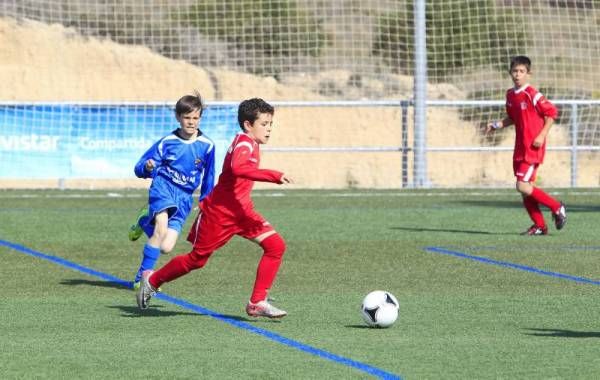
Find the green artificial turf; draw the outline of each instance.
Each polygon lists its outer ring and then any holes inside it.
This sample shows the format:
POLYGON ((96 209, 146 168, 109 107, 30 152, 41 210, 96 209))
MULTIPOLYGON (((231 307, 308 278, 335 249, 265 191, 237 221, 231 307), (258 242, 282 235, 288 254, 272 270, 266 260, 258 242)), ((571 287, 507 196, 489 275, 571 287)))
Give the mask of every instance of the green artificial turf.
MULTIPOLYGON (((369 368, 406 379, 590 379, 600 373, 597 349, 600 338, 599 304, 600 190, 557 189, 553 192, 568 205, 568 223, 562 232, 550 227, 550 235, 537 238, 518 235, 531 224, 516 192, 505 190, 287 191, 255 191, 255 206, 285 238, 288 248, 272 293, 276 304, 290 314, 280 321, 254 320, 244 314, 261 251, 258 246, 237 237, 213 256, 207 266, 163 287, 164 294, 198 307, 193 309, 155 298, 147 311, 138 311, 133 292, 120 284, 72 268, 71 263, 127 282, 133 278, 144 241, 128 242, 126 231, 146 197, 144 191, 0 191, 0 277, 2 281, 0 308, 0 379, 62 378, 195 379, 283 378, 290 379, 375 378, 369 368), (400 319, 389 329, 366 328, 358 311, 363 296, 376 288, 392 292, 400 302, 400 319), (37 253, 66 260, 62 264, 40 258, 37 253), (277 334, 274 340, 264 337, 264 332, 277 334)), ((190 220, 173 254, 187 253, 190 245, 184 240, 190 220)), ((160 266, 170 257, 160 258, 160 266)))

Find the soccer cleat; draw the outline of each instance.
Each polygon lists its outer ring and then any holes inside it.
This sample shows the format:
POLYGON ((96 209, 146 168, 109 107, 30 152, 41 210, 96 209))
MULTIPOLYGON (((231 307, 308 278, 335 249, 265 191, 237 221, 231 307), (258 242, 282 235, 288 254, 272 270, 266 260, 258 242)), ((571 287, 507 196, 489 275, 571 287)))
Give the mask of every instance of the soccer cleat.
POLYGON ((542 235, 546 235, 548 234, 548 230, 546 226, 542 227, 540 227, 536 225, 532 225, 529 229, 521 233, 521 235, 534 236, 542 235))
POLYGON ((150 299, 156 294, 157 290, 153 288, 149 281, 150 277, 154 271, 150 270, 147 270, 142 273, 142 278, 138 291, 137 289, 136 298, 139 308, 143 310, 148 308, 150 299))
POLYGON ((561 202, 560 207, 557 212, 553 213, 552 216, 553 219, 557 230, 561 230, 564 226, 565 225, 567 220, 566 209, 565 205, 561 202))
MULTIPOLYGON (((141 282, 139 281, 137 281, 132 282, 132 289, 135 291, 137 291, 140 287, 141 282)), ((159 293, 163 290, 159 287, 159 288, 155 291, 159 293)))
POLYGON ((287 315, 286 311, 278 309, 267 301, 264 300, 256 303, 248 302, 246 308, 246 312, 249 316, 256 317, 281 318, 287 315))
POLYGON ((140 225, 140 220, 144 217, 148 216, 148 210, 147 206, 143 206, 140 210, 137 217, 136 222, 130 226, 129 230, 128 237, 130 241, 135 241, 139 239, 142 235, 144 232, 141 226, 140 225))

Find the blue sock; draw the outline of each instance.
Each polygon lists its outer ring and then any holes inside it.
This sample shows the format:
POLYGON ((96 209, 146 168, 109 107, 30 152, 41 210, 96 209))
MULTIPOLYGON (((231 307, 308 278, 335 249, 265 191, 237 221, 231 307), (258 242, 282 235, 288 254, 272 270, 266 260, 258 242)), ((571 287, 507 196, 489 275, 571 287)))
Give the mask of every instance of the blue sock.
POLYGON ((160 256, 160 249, 156 247, 151 246, 147 243, 146 243, 143 250, 143 255, 140 267, 135 277, 134 282, 138 282, 141 280, 141 276, 143 271, 153 269, 157 261, 160 256))

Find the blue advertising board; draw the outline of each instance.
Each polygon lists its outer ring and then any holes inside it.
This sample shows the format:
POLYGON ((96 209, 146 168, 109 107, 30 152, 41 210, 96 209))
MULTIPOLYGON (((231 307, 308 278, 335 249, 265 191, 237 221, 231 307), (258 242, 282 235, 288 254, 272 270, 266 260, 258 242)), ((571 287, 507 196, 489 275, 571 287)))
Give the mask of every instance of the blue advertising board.
MULTIPOLYGON (((172 106, 164 105, 79 105, 71 104, 19 105, 0 105, 0 178, 50 179, 55 178, 106 178, 115 179, 135 177, 133 167, 142 154, 155 142, 178 127, 172 106)), ((237 106, 210 106, 203 112, 200 127, 204 134, 216 143, 216 173, 220 173, 225 153, 235 134, 240 131, 237 121, 237 106)))

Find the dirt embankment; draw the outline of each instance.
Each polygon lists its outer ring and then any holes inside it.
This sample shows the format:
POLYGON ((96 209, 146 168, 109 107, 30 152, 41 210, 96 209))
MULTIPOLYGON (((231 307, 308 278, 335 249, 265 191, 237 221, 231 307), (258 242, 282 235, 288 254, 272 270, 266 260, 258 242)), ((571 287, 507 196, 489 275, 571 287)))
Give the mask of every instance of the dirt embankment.
MULTIPOLYGON (((161 56, 144 47, 119 45, 110 41, 82 37, 69 28, 28 21, 20 22, 0 18, 0 101, 173 101, 197 88, 208 101, 221 100, 237 101, 257 95, 270 101, 287 100, 328 100, 322 96, 308 90, 307 83, 324 79, 348 82, 350 73, 343 71, 327 72, 312 76, 287 77, 284 84, 272 79, 221 69, 209 70, 161 56)), ((388 107, 333 107, 309 108, 279 107, 276 112, 277 128, 268 147, 389 147, 401 145, 401 111, 388 107)), ((293 153, 264 150, 262 166, 284 170, 297 180, 296 188, 400 188, 402 184, 402 155, 398 152, 347 152, 293 153)), ((436 187, 450 187, 509 186, 513 182, 510 153, 429 153, 427 165, 429 181, 436 187)), ((429 108, 428 113, 427 146, 479 146, 479 138, 473 125, 461 120, 456 111, 446 108, 429 108)), ((549 153, 540 175, 546 186, 569 186, 570 156, 566 153, 549 153)), ((90 180, 68 180, 60 185, 83 188, 146 186, 145 182, 133 178, 129 180, 108 181, 90 180)), ((596 158, 581 153, 579 186, 599 186, 600 174, 591 162, 596 158)), ((448 84, 429 87, 428 91, 430 98, 463 99, 464 94, 448 84)), ((19 181, 0 181, 0 187, 57 187, 57 181, 19 181)), ((397 99, 410 99, 412 91, 412 78, 397 76, 397 99)), ((550 142, 555 145, 567 145, 568 138, 564 129, 556 128, 551 132, 550 142)), ((407 179, 412 182, 412 161, 409 156, 407 179)), ((507 139, 502 144, 510 146, 513 139, 507 139)), ((372 86, 384 85, 380 83, 366 83, 372 86)), ((260 184, 256 187, 270 187, 274 186, 260 184)), ((413 135, 409 132, 409 143, 413 135)))

